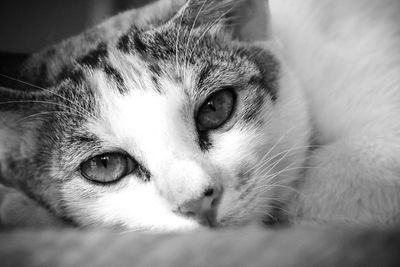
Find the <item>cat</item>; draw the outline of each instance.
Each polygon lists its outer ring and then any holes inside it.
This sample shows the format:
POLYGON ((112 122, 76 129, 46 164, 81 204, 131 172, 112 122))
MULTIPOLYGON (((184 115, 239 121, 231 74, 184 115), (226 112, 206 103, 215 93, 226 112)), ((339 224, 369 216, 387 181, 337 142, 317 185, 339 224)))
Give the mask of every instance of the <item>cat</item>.
POLYGON ((80 227, 98 227, 135 230, 172 231, 206 226, 217 227, 241 225, 254 221, 299 223, 348 222, 355 224, 385 225, 398 223, 400 210, 398 134, 399 97, 398 30, 396 14, 400 7, 398 1, 359 0, 352 3, 341 1, 231 1, 161 1, 144 8, 153 12, 124 13, 87 32, 30 57, 22 66, 19 79, 30 83, 0 90, 3 127, 0 133, 2 177, 3 183, 18 188, 63 219, 80 227))

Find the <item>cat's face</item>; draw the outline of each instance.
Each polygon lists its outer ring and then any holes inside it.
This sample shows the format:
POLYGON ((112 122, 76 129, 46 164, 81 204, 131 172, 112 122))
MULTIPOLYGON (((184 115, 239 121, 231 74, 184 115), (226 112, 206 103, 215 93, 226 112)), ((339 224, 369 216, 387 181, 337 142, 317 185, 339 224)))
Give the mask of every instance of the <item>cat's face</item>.
POLYGON ((179 23, 176 19, 150 30, 131 30, 115 43, 102 43, 63 74, 55 92, 61 96, 51 95, 46 99, 59 104, 45 106, 55 112, 42 114, 36 129, 36 152, 30 164, 36 171, 35 177, 25 187, 57 212, 84 226, 119 227, 124 229, 169 230, 187 229, 202 225, 220 226, 241 224, 255 220, 267 220, 287 202, 304 160, 308 135, 307 118, 301 93, 274 51, 274 47, 267 45, 260 47, 233 39, 231 34, 220 27, 179 23))

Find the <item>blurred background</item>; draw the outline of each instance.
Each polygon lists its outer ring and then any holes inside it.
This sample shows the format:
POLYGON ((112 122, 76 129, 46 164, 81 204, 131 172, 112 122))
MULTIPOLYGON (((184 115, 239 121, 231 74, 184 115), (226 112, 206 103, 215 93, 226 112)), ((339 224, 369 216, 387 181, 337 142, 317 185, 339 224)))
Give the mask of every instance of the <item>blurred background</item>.
POLYGON ((49 0, 0 0, 0 51, 23 53, 35 52, 48 45, 56 43, 67 37, 77 34, 111 16, 125 10, 142 6, 155 0, 49 0))

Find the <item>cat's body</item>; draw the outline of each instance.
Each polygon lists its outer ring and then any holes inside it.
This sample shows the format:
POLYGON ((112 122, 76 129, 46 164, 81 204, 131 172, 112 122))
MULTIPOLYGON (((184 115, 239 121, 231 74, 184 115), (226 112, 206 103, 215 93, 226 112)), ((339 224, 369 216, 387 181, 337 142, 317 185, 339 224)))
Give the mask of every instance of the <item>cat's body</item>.
POLYGON ((313 144, 322 146, 312 152, 308 166, 317 168, 307 170, 299 197, 294 205, 298 210, 300 217, 325 221, 347 221, 367 224, 377 222, 385 224, 399 222, 400 206, 400 51, 399 1, 360 1, 270 1, 272 17, 272 27, 282 46, 281 50, 302 86, 305 93, 313 131, 313 144))
MULTIPOLYGON (((344 221, 367 224, 391 224, 399 221, 400 147, 399 28, 395 14, 400 10, 399 2, 394 0, 385 2, 360 0, 350 4, 345 1, 277 1, 270 1, 271 18, 267 28, 264 1, 255 1, 261 14, 234 34, 242 40, 259 41, 255 44, 238 42, 216 22, 230 4, 233 10, 242 3, 228 1, 200 2, 192 9, 183 9, 172 19, 168 17, 183 1, 154 3, 165 17, 148 29, 149 20, 141 18, 136 26, 145 30, 128 30, 132 18, 139 16, 128 13, 91 31, 95 35, 74 38, 57 47, 33 56, 25 66, 24 75, 32 83, 50 88, 63 97, 55 97, 57 103, 68 106, 73 102, 79 106, 61 108, 61 112, 90 112, 89 120, 82 121, 77 117, 56 115, 20 125, 12 125, 9 115, 15 109, 4 103, 2 111, 11 126, 2 131, 3 152, 0 158, 5 162, 12 151, 20 151, 13 160, 21 158, 20 166, 27 164, 28 168, 5 168, 4 175, 9 183, 16 184, 59 215, 64 216, 83 226, 119 227, 133 229, 171 230, 194 227, 197 222, 175 213, 193 200, 203 199, 202 192, 213 188, 212 200, 219 200, 216 225, 233 225, 255 220, 266 220, 281 209, 288 210, 291 221, 344 221), (109 152, 116 149, 130 153, 140 164, 139 181, 124 179, 117 185, 105 187, 90 183, 75 173, 78 166, 95 152, 109 152), (238 101, 233 118, 222 131, 202 136, 190 120, 206 97, 227 87, 234 87, 238 101), (3 148, 12 143, 27 143, 27 148, 3 148), (25 141, 8 142, 15 136, 15 128, 25 141), (23 130, 32 127, 36 130, 27 133, 23 130), (80 87, 84 83, 94 90, 80 87), (70 86, 79 88, 71 92, 70 86)), ((20 100, 49 101, 51 94, 25 96, 4 90, 2 102, 20 100)), ((39 109, 21 115, 30 116, 39 109)))
POLYGON ((310 165, 321 167, 309 171, 302 186, 303 196, 300 196, 303 216, 310 218, 320 218, 329 221, 343 218, 347 220, 368 223, 372 220, 388 223, 398 220, 399 208, 399 160, 400 104, 399 28, 396 17, 399 10, 399 2, 364 1, 325 3, 314 1, 302 1, 301 5, 286 1, 280 1, 275 10, 286 10, 282 17, 274 26, 280 34, 283 46, 282 51, 289 51, 287 56, 291 61, 290 65, 296 70, 297 76, 302 78, 314 131, 314 142, 325 146, 313 152, 310 165), (292 30, 287 22, 289 17, 293 19, 292 30), (310 13, 310 6, 314 6, 314 11, 310 13), (347 201, 341 206, 343 198, 347 201))

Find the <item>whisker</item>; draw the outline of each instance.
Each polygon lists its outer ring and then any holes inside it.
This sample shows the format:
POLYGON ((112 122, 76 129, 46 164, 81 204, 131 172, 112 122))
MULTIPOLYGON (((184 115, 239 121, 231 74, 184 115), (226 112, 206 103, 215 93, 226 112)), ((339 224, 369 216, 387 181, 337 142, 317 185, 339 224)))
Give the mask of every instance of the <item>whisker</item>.
MULTIPOLYGON (((31 118, 42 115, 49 114, 60 113, 64 113, 73 115, 77 115, 78 114, 71 113, 67 111, 50 111, 46 112, 40 112, 32 114, 28 116, 26 116, 16 121, 16 125, 17 124, 21 122, 30 118, 31 118)), ((83 118, 85 118, 84 116, 83 118)))
MULTIPOLYGON (((264 211, 267 210, 279 210, 283 212, 283 214, 287 214, 288 215, 290 214, 289 210, 286 209, 278 205, 271 205, 273 204, 269 201, 270 202, 266 205, 260 206, 255 206, 253 209, 253 211, 257 213, 261 213, 261 215, 264 215, 265 212, 265 216, 266 215, 271 213, 264 211)), ((271 200, 276 202, 274 199, 268 198, 268 200, 271 200)), ((276 222, 280 222, 277 220, 276 218, 276 222)), ((286 204, 288 203, 283 203, 286 204)))
MULTIPOLYGON (((292 166, 294 166, 298 164, 300 162, 296 161, 293 161, 295 162, 292 162, 286 166, 282 169, 277 171, 277 172, 271 174, 269 173, 274 167, 268 169, 267 172, 266 172, 264 177, 268 177, 273 176, 276 174, 279 174, 292 168, 292 166)), ((299 166, 294 168, 301 168, 302 170, 303 166, 299 166)))
POLYGON ((302 194, 300 191, 293 187, 286 185, 283 184, 287 182, 286 181, 290 180, 292 181, 296 179, 298 177, 286 175, 280 175, 280 177, 284 177, 286 179, 280 179, 270 184, 263 184, 256 187, 255 188, 254 190, 262 191, 266 192, 270 189, 274 188, 275 187, 281 187, 289 190, 294 192, 299 195, 303 195, 302 194))
POLYGON ((270 163, 272 164, 271 170, 283 160, 286 156, 290 155, 294 155, 294 153, 298 153, 302 152, 303 149, 308 148, 310 147, 308 146, 302 146, 298 147, 292 147, 286 150, 280 152, 269 158, 268 160, 264 161, 260 161, 261 164, 256 167, 258 168, 253 168, 252 172, 258 172, 270 163), (271 163, 271 161, 275 159, 276 160, 271 163), (295 152, 298 151, 300 152, 295 152))
MULTIPOLYGON (((194 28, 200 13, 202 12, 202 10, 207 2, 209 0, 205 0, 198 11, 190 29, 188 38, 187 39, 186 46, 184 54, 184 62, 185 69, 187 66, 187 62, 190 61, 191 57, 188 61, 187 56, 187 54, 191 38, 192 34, 194 28)), ((193 53, 193 50, 192 51, 193 53)))
POLYGON ((69 106, 59 103, 51 102, 47 101, 35 100, 22 100, 18 101, 12 101, 0 102, 0 105, 12 104, 25 103, 31 103, 48 104, 53 105, 61 107, 68 109, 70 109, 74 111, 78 114, 84 118, 88 117, 87 116, 86 114, 80 112, 80 111, 73 108, 69 106))
MULTIPOLYGON (((261 179, 267 179, 267 181, 269 181, 274 179, 278 176, 283 177, 285 176, 281 175, 283 173, 295 170, 299 170, 316 169, 320 167, 302 166, 294 167, 290 167, 294 165, 297 163, 293 163, 291 164, 290 164, 286 167, 283 169, 272 174, 268 174, 265 176, 258 176, 260 177, 264 177, 261 179)), ((292 177, 295 179, 296 179, 296 177, 292 177)))
MULTIPOLYGON (((285 177, 285 179, 281 179, 276 181, 272 183, 261 184, 253 188, 254 191, 261 191, 261 192, 265 190, 267 191, 269 189, 275 187, 273 186, 281 185, 285 185, 283 184, 287 182, 286 181, 295 179, 297 177, 287 176, 282 176, 280 177, 285 177)), ((272 180, 274 179, 269 179, 272 180)))
MULTIPOLYGON (((286 150, 279 153, 272 157, 266 161, 265 160, 276 147, 280 144, 281 144, 284 139, 295 127, 296 126, 292 126, 281 135, 281 136, 268 151, 259 161, 258 159, 258 164, 257 164, 251 168, 246 171, 245 174, 247 174, 256 170, 257 168, 257 170, 261 169, 261 166, 268 164, 270 161, 274 159, 281 154, 286 153, 286 150)), ((295 147, 294 149, 308 148, 308 149, 313 147, 315 146, 307 145, 305 146, 295 147)), ((297 144, 296 142, 295 145, 297 144)))
POLYGON ((179 25, 178 31, 177 34, 175 46, 176 51, 175 55, 176 53, 176 67, 177 71, 179 69, 179 65, 178 54, 179 54, 178 49, 179 40, 182 27, 182 21, 183 17, 186 12, 187 6, 186 7, 183 11, 183 14, 181 14, 179 25))
POLYGON ((198 39, 196 43, 192 49, 191 56, 190 54, 189 60, 191 60, 193 56, 195 50, 200 42, 204 37, 216 24, 221 22, 226 15, 231 11, 233 7, 230 7, 228 11, 222 13, 219 17, 214 20, 214 22, 208 24, 211 24, 208 26, 206 26, 206 28, 203 32, 198 39))
MULTIPOLYGON (((286 135, 286 133, 280 137, 277 141, 259 161, 262 164, 264 164, 264 161, 275 148, 283 139, 286 135)), ((246 171, 245 174, 246 175, 251 171, 253 171, 257 165, 254 166, 254 167, 246 171)))
POLYGON ((265 194, 267 192, 271 191, 273 189, 278 188, 282 188, 287 190, 290 191, 294 192, 298 194, 302 194, 299 191, 292 187, 285 185, 277 183, 276 184, 272 184, 265 188, 260 188, 260 193, 265 194))
POLYGON ((56 93, 51 90, 41 87, 36 85, 19 79, 6 75, 0 73, 0 76, 18 82, 22 84, 28 85, 30 86, 38 89, 51 94, 60 98, 68 102, 79 109, 88 114, 90 114, 90 112, 83 107, 75 103, 59 94, 56 93))
MULTIPOLYGON (((290 167, 298 163, 292 162, 294 163, 290 164, 283 169, 275 173, 266 175, 267 176, 258 176, 258 178, 254 180, 254 182, 248 186, 254 186, 254 184, 262 183, 252 188, 254 189, 251 189, 255 191, 263 190, 264 187, 266 190, 272 186, 279 184, 283 187, 283 183, 286 183, 286 181, 290 180, 292 181, 297 179, 297 177, 295 176, 282 175, 283 173, 294 170, 313 169, 319 168, 317 167, 300 166, 298 167, 290 167), (268 181, 271 181, 278 177, 284 177, 287 179, 280 179, 276 181, 273 183, 268 183, 268 181)), ((296 191, 296 193, 301 194, 300 192, 295 189, 291 187, 287 187, 293 191, 296 191)))
POLYGON ((253 211, 254 213, 258 213, 263 217, 267 216, 268 217, 272 219, 275 223, 278 223, 279 222, 277 218, 276 218, 271 214, 267 211, 265 210, 267 209, 271 209, 270 207, 272 206, 266 207, 262 207, 262 209, 256 206, 257 207, 254 207, 253 211), (262 210, 259 210, 260 209, 262 210))

